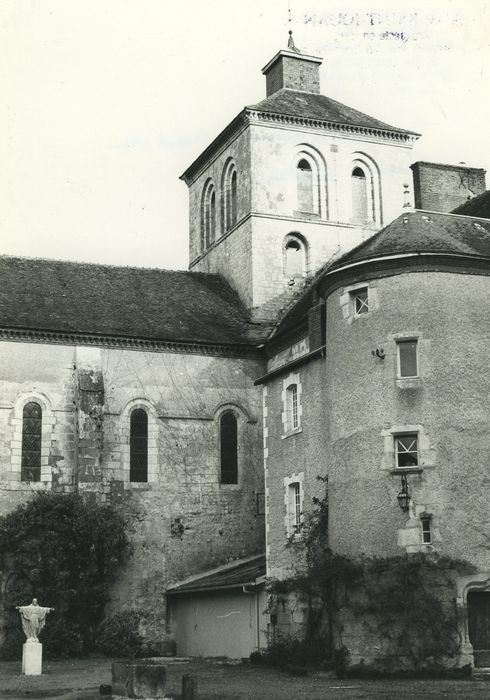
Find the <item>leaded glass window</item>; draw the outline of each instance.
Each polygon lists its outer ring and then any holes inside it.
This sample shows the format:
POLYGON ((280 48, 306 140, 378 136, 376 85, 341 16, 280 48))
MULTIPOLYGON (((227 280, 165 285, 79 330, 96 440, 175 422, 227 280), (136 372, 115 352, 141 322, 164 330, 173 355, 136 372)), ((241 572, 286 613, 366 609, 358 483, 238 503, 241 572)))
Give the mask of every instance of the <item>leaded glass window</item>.
POLYGON ((25 405, 23 410, 22 439, 21 476, 22 481, 40 481, 41 477, 41 453, 42 431, 42 410, 40 405, 35 402, 30 402, 25 405))
POLYGON ((142 409, 136 409, 131 413, 130 422, 130 482, 148 482, 148 417, 146 411, 142 409))
POLYGON ((238 430, 237 419, 233 413, 227 412, 222 415, 220 422, 220 466, 221 476, 220 480, 222 484, 238 484, 238 430))

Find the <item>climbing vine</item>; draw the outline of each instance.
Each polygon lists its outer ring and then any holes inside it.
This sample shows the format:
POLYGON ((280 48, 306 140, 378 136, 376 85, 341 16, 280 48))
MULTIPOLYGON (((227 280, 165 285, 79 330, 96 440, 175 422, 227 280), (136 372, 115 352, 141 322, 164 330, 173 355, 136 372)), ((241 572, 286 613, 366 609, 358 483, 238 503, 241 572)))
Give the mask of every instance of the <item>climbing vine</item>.
POLYGON ((27 605, 34 596, 41 605, 55 608, 41 634, 47 652, 53 654, 72 655, 85 653, 93 649, 97 626, 102 620, 104 607, 108 600, 109 586, 117 574, 119 567, 130 552, 124 518, 109 505, 99 505, 95 501, 75 494, 65 495, 41 492, 31 500, 0 519, 0 569, 4 574, 2 603, 4 624, 4 641, 0 651, 3 657, 19 657, 24 637, 15 605, 27 605))
POLYGON ((403 554, 388 558, 364 557, 353 559, 335 553, 329 548, 328 531, 329 514, 328 501, 328 479, 321 477, 325 489, 322 497, 313 499, 313 510, 305 515, 300 538, 291 538, 287 547, 294 549, 294 568, 289 578, 270 581, 269 590, 274 597, 297 596, 306 604, 306 625, 304 641, 305 645, 323 645, 325 658, 329 658, 341 673, 347 661, 348 650, 342 642, 342 612, 346 611, 364 627, 365 633, 380 641, 376 669, 384 671, 393 671, 400 668, 416 670, 442 668, 455 659, 461 644, 455 595, 455 575, 469 573, 475 569, 467 562, 435 554, 403 554))

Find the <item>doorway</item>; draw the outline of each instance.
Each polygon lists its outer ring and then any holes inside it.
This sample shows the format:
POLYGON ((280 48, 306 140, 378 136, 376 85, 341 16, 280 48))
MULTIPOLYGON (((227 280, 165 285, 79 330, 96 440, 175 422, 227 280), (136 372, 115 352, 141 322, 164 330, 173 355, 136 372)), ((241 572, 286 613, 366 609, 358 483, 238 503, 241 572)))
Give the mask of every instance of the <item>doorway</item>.
POLYGON ((469 638, 473 647, 474 661, 475 667, 490 667, 490 592, 470 591, 467 596, 468 616, 468 624, 469 638))

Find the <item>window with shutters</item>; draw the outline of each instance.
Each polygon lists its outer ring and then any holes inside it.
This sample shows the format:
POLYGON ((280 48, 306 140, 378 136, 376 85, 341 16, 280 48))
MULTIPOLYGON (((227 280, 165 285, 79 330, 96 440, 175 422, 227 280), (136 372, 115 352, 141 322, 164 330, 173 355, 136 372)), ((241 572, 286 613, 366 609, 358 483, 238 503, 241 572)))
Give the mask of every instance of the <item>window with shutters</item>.
POLYGON ((148 416, 145 410, 139 408, 132 411, 130 417, 130 482, 148 482, 148 416))
POLYGON ((40 481, 41 477, 41 458, 42 436, 42 407, 36 402, 29 402, 23 407, 22 428, 22 445, 21 468, 21 481, 40 481))
POLYGON ((220 419, 220 484, 238 484, 238 422, 236 416, 231 412, 225 412, 220 419))

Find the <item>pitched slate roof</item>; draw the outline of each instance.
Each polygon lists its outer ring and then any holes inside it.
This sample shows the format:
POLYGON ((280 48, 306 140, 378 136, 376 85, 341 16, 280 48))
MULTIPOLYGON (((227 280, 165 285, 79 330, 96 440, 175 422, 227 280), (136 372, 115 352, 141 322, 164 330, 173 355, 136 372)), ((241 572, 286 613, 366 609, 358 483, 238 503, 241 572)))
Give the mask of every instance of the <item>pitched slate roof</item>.
POLYGON ((340 258, 329 268, 333 270, 353 262, 381 256, 408 253, 434 253, 461 254, 469 256, 490 256, 490 220, 417 210, 404 213, 380 231, 340 258))
POLYGON ((311 93, 282 88, 257 104, 248 107, 248 109, 262 112, 294 116, 302 118, 327 121, 342 124, 376 129, 414 135, 419 135, 414 132, 390 125, 321 94, 311 93))
POLYGON ((254 344, 264 336, 264 327, 250 322, 246 312, 237 295, 223 278, 216 274, 114 266, 40 259, 0 256, 0 328, 38 330, 66 333, 89 334, 190 343, 244 345, 254 344))
POLYGON ((265 554, 260 554, 233 562, 188 578, 183 581, 172 585, 168 587, 167 592, 171 594, 218 590, 222 589, 241 588, 244 586, 253 586, 262 583, 266 573, 266 559, 265 554))
POLYGON ((458 206, 452 213, 482 218, 490 218, 490 189, 458 206))
POLYGON ((315 287, 330 274, 352 264, 388 256, 407 254, 430 254, 463 255, 474 259, 489 258, 490 264, 490 219, 454 215, 417 210, 405 212, 387 226, 353 249, 336 260, 328 263, 317 272, 295 304, 287 310, 272 332, 270 338, 279 336, 306 322, 308 311, 312 306, 315 293, 315 287))

